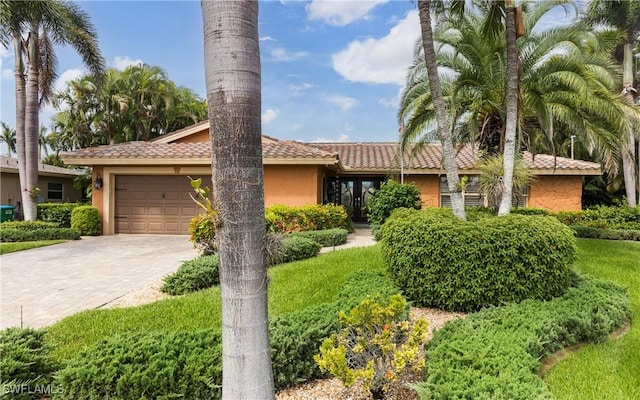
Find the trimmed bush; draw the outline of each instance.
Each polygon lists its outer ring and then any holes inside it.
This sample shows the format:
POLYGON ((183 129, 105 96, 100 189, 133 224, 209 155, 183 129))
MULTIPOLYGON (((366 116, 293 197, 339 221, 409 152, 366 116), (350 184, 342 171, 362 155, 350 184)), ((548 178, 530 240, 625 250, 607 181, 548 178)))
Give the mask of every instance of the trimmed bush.
MULTIPOLYGON (((112 336, 86 349, 67 363, 57 376, 56 383, 62 385, 65 391, 61 398, 76 399, 103 399, 107 398, 134 399, 150 398, 219 399, 221 395, 221 344, 220 331, 211 331, 164 333, 152 332, 112 336)), ((276 388, 283 388, 322 375, 313 358, 323 340, 339 329, 338 315, 340 311, 351 309, 365 298, 372 298, 377 294, 388 296, 398 293, 398 289, 384 276, 371 271, 359 271, 348 277, 337 300, 331 303, 321 305, 270 319, 270 343, 276 388)))
POLYGON ((540 360, 563 348, 582 342, 603 342, 608 334, 622 326, 631 316, 629 298, 623 289, 609 283, 584 280, 561 297, 545 302, 530 300, 502 307, 487 309, 462 319, 447 323, 444 328, 436 331, 433 340, 426 345, 426 381, 418 385, 419 398, 436 400, 453 399, 494 399, 527 400, 554 398, 536 373, 540 367, 540 360))
POLYGON ((201 256, 193 260, 183 262, 177 270, 164 278, 161 291, 173 295, 180 295, 208 288, 219 284, 219 260, 217 255, 208 255, 206 256, 201 256))
POLYGON ((294 207, 282 205, 274 205, 267 208, 265 212, 267 231, 272 232, 289 233, 303 231, 321 230, 337 228, 342 228, 352 232, 351 222, 344 207, 331 204, 326 204, 322 205, 311 205, 294 207))
POLYGON ((627 206, 613 207, 600 206, 594 208, 580 211, 564 212, 560 212, 553 214, 556 218, 566 225, 575 226, 580 226, 607 229, 640 230, 640 208, 627 206))
POLYGON ((588 238, 612 240, 621 240, 640 241, 640 230, 607 229, 584 226, 569 226, 576 232, 576 236, 580 238, 588 238))
POLYGON ((323 247, 330 247, 334 245, 340 245, 345 244, 347 240, 348 232, 346 229, 338 228, 333 228, 335 229, 330 229, 314 231, 307 231, 297 232, 290 234, 290 237, 302 237, 310 239, 321 245, 323 247))
POLYGON ((71 228, 71 214, 73 209, 84 204, 78 203, 42 203, 37 205, 37 219, 42 221, 55 223, 59 228, 71 228))
POLYGON ((5 242, 23 242, 30 241, 53 240, 76 240, 80 239, 80 231, 69 228, 46 228, 27 231, 19 229, 3 229, 0 230, 0 241, 5 242))
POLYGON ((382 251, 390 274, 409 300, 417 305, 465 312, 477 310, 488 306, 521 301, 528 298, 546 300, 562 295, 574 283, 575 273, 570 269, 576 255, 576 243, 572 230, 552 218, 515 215, 484 218, 476 222, 463 222, 454 217, 450 210, 436 210, 420 211, 403 209, 392 215, 382 228, 382 251))
POLYGON ((402 184, 393 180, 389 180, 381 184, 380 189, 376 190, 367 205, 367 216, 371 225, 376 227, 382 225, 395 209, 400 208, 411 208, 420 209, 421 205, 420 191, 415 184, 402 184))
POLYGON ((74 208, 71 213, 71 228, 81 231, 81 235, 95 236, 99 234, 101 230, 99 210, 95 207, 91 206, 80 206, 74 208))
POLYGON ((189 239, 193 244, 194 248, 198 250, 199 254, 204 255, 211 255, 217 252, 215 241, 216 228, 215 225, 216 214, 200 214, 200 215, 191 219, 189 227, 190 239, 189 239))
POLYGON ((173 398, 188 399, 221 398, 222 365, 221 360, 221 336, 219 331, 200 331, 198 332, 154 333, 143 333, 112 336, 83 351, 79 356, 69 361, 57 376, 57 381, 64 389, 64 394, 60 398, 77 400, 82 399, 165 399, 173 398))
POLYGON ((512 214, 538 216, 548 216, 552 214, 547 210, 545 209, 533 208, 528 208, 524 207, 526 208, 512 208, 511 211, 512 214))
POLYGON ((45 333, 41 330, 13 328, 0 331, 0 392, 3 396, 9 394, 12 399, 21 399, 42 398, 36 393, 32 394, 26 393, 16 393, 22 391, 22 385, 27 385, 30 391, 40 390, 44 394, 50 394, 60 389, 53 384, 53 375, 59 366, 50 358, 51 347, 44 340, 45 333))
POLYGON ((283 239, 284 251, 280 259, 280 263, 285 263, 310 258, 316 256, 321 249, 321 245, 313 240, 304 237, 290 236, 283 239))
POLYGON ((56 228, 59 226, 55 223, 51 222, 37 221, 8 221, 0 224, 0 230, 7 229, 11 229, 23 231, 31 231, 35 230, 56 228))

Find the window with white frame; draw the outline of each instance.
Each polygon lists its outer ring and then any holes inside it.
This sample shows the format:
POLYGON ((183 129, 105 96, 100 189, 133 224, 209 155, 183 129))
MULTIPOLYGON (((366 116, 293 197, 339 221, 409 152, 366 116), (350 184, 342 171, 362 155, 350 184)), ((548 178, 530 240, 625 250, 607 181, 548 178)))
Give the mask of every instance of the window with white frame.
POLYGON ((49 182, 48 184, 47 193, 47 197, 48 201, 55 202, 61 202, 63 199, 63 184, 61 183, 53 182, 49 182))

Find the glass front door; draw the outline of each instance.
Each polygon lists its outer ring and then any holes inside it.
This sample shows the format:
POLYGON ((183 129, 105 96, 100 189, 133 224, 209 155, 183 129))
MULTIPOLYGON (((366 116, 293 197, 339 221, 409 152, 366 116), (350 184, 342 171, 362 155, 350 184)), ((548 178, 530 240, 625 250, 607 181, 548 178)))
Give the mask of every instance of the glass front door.
POLYGON ((338 192, 336 196, 335 202, 346 207, 348 212, 352 215, 353 222, 367 222, 366 207, 375 191, 385 179, 381 178, 340 178, 338 182, 338 192))

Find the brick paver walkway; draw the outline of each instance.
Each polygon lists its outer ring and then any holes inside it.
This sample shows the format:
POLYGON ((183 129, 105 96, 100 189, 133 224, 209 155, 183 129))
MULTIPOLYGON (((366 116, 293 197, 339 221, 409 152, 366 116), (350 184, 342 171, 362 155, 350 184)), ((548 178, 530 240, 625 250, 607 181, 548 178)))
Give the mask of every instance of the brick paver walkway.
POLYGON ((21 306, 22 310, 22 326, 38 328, 49 325, 64 317, 83 310, 97 308, 118 298, 137 288, 143 287, 176 269, 182 261, 194 258, 197 254, 186 236, 156 235, 111 235, 113 236, 85 237, 77 241, 4 255, 0 256, 0 329, 21 325, 21 306))

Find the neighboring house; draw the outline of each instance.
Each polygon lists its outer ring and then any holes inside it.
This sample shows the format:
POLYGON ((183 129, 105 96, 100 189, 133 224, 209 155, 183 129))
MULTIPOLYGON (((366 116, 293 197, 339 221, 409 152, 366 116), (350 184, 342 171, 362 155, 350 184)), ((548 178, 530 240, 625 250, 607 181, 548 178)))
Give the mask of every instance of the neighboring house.
MULTIPOLYGON (((82 200, 82 190, 74 188, 73 184, 74 180, 77 176, 82 175, 81 171, 58 167, 40 163, 38 167, 39 174, 38 185, 40 189, 40 193, 37 199, 37 203, 48 202, 76 202, 82 200)), ((18 168, 18 160, 12 157, 0 156, 0 204, 17 206, 20 201, 21 204, 21 195, 18 168)))
MULTIPOLYGON (((93 182, 101 181, 101 189, 93 188, 92 204, 100 209, 104 234, 125 233, 153 233, 186 234, 191 218, 200 212, 189 196, 192 191, 188 177, 203 177, 204 185, 211 186, 211 155, 209 137, 209 123, 206 121, 160 137, 150 142, 133 142, 82 149, 60 156, 68 164, 93 166, 93 182)), ((406 156, 402 167, 397 156, 398 147, 397 143, 307 143, 279 140, 263 135, 264 190, 266 207, 273 204, 302 205, 332 202, 345 205, 351 210, 355 221, 366 221, 364 209, 371 193, 390 176, 398 178, 403 170, 405 182, 414 182, 422 192, 421 198, 424 206, 447 206, 449 202, 442 166, 440 145, 428 145, 410 160, 406 156)), ((532 156, 524 153, 525 165, 530 168, 537 179, 518 200, 521 205, 557 210, 576 210, 581 209, 582 177, 588 175, 601 175, 600 164, 543 155, 532 156)), ((469 177, 465 198, 467 204, 483 205, 485 201, 479 192, 477 182, 476 153, 466 146, 457 154, 460 173, 469 177)))

